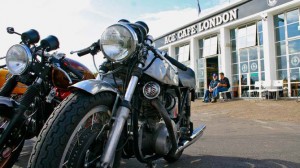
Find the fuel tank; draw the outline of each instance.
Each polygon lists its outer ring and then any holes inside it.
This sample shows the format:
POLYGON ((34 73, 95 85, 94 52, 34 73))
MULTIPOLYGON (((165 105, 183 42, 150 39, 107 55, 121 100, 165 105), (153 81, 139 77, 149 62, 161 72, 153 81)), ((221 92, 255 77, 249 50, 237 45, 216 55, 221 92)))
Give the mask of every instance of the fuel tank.
MULTIPOLYGON (((145 65, 146 69, 144 69, 144 73, 165 84, 173 85, 178 86, 179 84, 179 78, 177 73, 176 75, 176 73, 167 62, 158 58, 155 58, 154 54, 150 51, 148 53, 147 61, 146 59, 145 65), (150 65, 151 63, 151 67, 150 65)), ((175 68, 177 69, 176 66, 175 68)))
POLYGON ((52 72, 52 81, 55 87, 56 87, 59 89, 67 89, 69 86, 74 84, 80 81, 88 79, 93 79, 95 78, 93 74, 86 66, 75 60, 68 58, 64 58, 69 64, 72 68, 76 69, 84 75, 83 79, 78 79, 75 75, 70 72, 67 72, 71 78, 73 82, 72 84, 69 84, 69 80, 67 78, 63 73, 56 69, 53 69, 52 72))
MULTIPOLYGON (((0 89, 6 81, 11 75, 7 69, 0 69, 0 89)), ((27 86, 19 82, 18 82, 17 86, 15 88, 12 93, 13 94, 21 95, 24 94, 27 88, 27 86)))

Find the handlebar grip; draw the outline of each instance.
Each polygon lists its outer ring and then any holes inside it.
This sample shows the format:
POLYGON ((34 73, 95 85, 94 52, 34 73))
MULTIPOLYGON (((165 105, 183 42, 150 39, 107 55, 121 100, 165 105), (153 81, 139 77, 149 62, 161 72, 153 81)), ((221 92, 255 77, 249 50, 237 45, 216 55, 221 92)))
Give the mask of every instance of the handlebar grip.
POLYGON ((171 57, 166 54, 165 53, 165 58, 169 60, 170 62, 171 63, 178 68, 184 71, 187 71, 188 69, 185 65, 179 62, 175 59, 171 57))
POLYGON ((90 47, 87 47, 87 48, 80 50, 77 52, 77 55, 80 57, 90 53, 91 51, 90 47))

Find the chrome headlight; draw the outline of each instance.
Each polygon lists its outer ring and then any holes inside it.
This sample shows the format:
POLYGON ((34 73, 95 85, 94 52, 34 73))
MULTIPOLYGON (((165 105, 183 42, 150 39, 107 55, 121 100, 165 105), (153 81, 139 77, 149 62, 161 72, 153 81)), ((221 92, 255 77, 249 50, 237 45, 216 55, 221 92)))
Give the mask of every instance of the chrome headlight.
POLYGON ((8 69, 11 74, 16 75, 20 75, 24 73, 28 68, 32 61, 32 55, 29 48, 27 46, 19 44, 16 44, 9 48, 9 49, 6 55, 6 64, 8 69))
POLYGON ((129 25, 123 24, 114 24, 106 29, 102 35, 100 41, 100 46, 103 53, 106 58, 113 62, 120 62, 125 60, 131 57, 137 48, 138 40, 137 36, 135 32, 129 25))

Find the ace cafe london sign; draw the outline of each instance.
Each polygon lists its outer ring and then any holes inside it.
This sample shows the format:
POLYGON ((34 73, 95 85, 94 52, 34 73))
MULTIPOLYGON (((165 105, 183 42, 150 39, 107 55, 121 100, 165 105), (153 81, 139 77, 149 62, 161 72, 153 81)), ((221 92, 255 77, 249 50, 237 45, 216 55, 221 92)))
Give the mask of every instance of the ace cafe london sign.
POLYGON ((207 19, 198 23, 188 27, 180 30, 172 34, 165 37, 165 44, 167 44, 184 38, 210 29, 218 26, 232 21, 237 19, 238 15, 238 9, 234 8, 236 9, 233 9, 223 13, 207 19))

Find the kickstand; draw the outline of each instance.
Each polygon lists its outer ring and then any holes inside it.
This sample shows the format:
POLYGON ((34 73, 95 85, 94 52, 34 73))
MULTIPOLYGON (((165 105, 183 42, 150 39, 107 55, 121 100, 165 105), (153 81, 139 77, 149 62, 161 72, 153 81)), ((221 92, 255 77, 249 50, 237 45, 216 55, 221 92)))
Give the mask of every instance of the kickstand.
POLYGON ((152 162, 148 162, 146 166, 146 168, 156 168, 156 164, 152 162))

